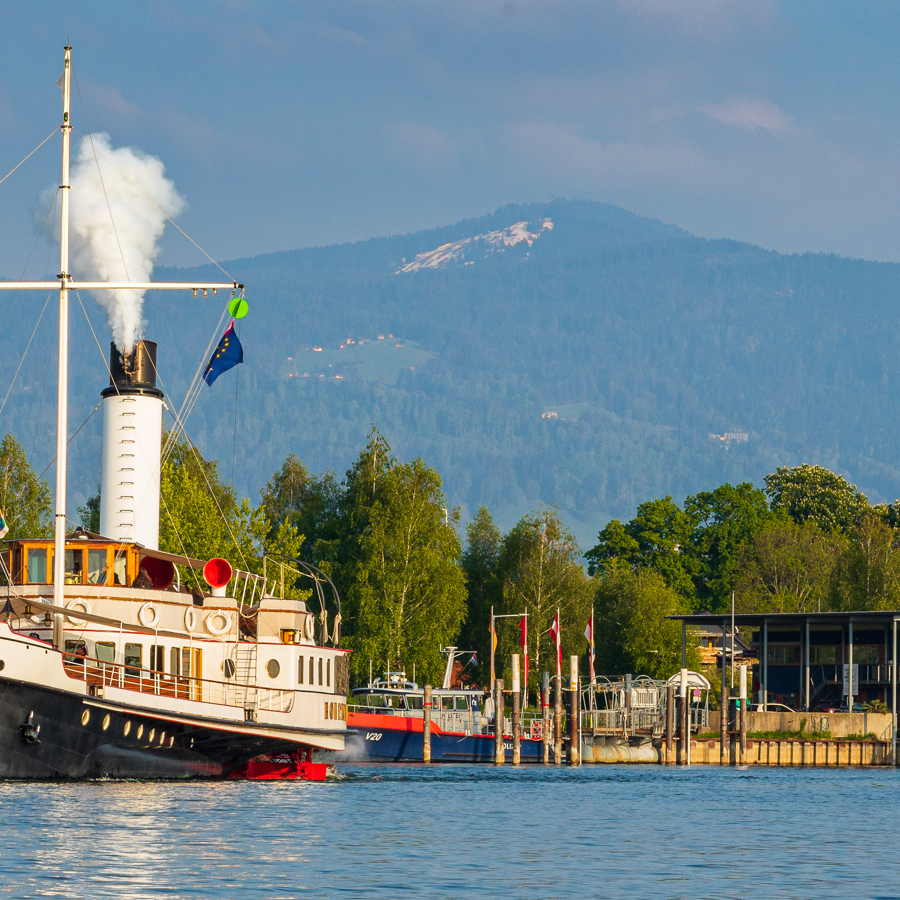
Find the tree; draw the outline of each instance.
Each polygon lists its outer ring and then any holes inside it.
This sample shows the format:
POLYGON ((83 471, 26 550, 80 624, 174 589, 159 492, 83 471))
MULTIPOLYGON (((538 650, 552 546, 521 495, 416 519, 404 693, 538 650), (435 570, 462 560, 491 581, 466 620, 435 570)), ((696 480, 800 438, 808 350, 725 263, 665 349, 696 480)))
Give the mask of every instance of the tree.
POLYGON ((730 605, 730 593, 735 588, 743 548, 769 524, 777 520, 780 514, 770 511, 764 492, 745 482, 735 486, 725 483, 711 492, 701 492, 685 499, 685 512, 696 524, 689 547, 694 560, 693 570, 698 606, 717 613, 730 605))
POLYGON ((694 589, 691 573, 692 563, 690 555, 684 551, 689 547, 695 523, 694 519, 674 503, 671 496, 646 502, 638 507, 636 517, 624 526, 615 519, 599 533, 597 545, 585 554, 591 574, 601 573, 618 560, 635 567, 641 566, 657 570, 669 585, 683 596, 692 598, 694 589))
POLYGON ((100 510, 101 504, 100 485, 98 484, 96 493, 87 498, 84 505, 78 507, 78 511, 81 524, 84 528, 93 533, 100 533, 100 510))
POLYGON ((828 606, 828 590, 831 571, 846 541, 841 536, 824 534, 812 520, 799 524, 792 521, 784 521, 771 526, 759 533, 743 550, 736 580, 736 605, 740 612, 751 613, 812 612, 828 606))
POLYGON ((367 670, 369 660, 409 669, 414 665, 421 678, 436 684, 443 671, 442 647, 454 642, 466 613, 465 577, 460 564, 462 549, 456 528, 459 518, 458 509, 449 509, 445 520, 446 499, 439 474, 418 459, 404 465, 395 462, 384 439, 374 432, 368 445, 346 478, 341 521, 350 526, 339 541, 353 551, 346 560, 338 560, 348 608, 354 616, 347 638, 354 651, 350 662, 357 677, 367 670))
POLYGON ((476 678, 485 685, 489 679, 490 610, 493 605, 499 607, 502 600, 502 580, 499 567, 503 544, 503 536, 486 507, 479 507, 473 519, 466 527, 467 545, 462 557, 462 567, 466 577, 467 595, 467 615, 459 637, 461 649, 477 651, 478 662, 474 669, 476 678))
POLYGON ((839 557, 832 573, 831 594, 831 606, 836 609, 851 610, 876 610, 897 609, 900 604, 900 553, 897 533, 885 524, 876 515, 866 514, 850 531, 847 545, 839 557))
MULTIPOLYGON (((598 671, 613 676, 627 673, 648 675, 657 679, 667 679, 681 668, 681 624, 666 617, 689 612, 686 600, 670 587, 659 572, 643 567, 634 570, 618 562, 609 568, 599 579, 596 595, 595 622, 595 639, 598 671)), ((687 667, 696 670, 700 664, 699 655, 693 642, 688 642, 687 667)))
POLYGON ((22 538, 45 538, 53 535, 51 494, 46 482, 37 478, 28 461, 25 451, 12 434, 7 433, 0 444, 0 508, 9 528, 7 540, 22 538))
MULTIPOLYGON (((595 583, 585 573, 579 561, 580 554, 576 539, 564 528, 556 510, 545 510, 523 517, 505 537, 499 567, 503 579, 502 596, 503 613, 511 614, 527 611, 531 685, 538 687, 542 665, 555 674, 554 650, 550 650, 549 630, 559 608, 560 614, 562 651, 564 659, 571 654, 583 655, 585 648, 584 629, 589 618, 595 583), (548 648, 549 659, 545 659, 542 648, 548 648)), ((504 671, 509 653, 519 652, 519 630, 503 629, 499 645, 503 662, 497 667, 499 672, 504 671)))
POLYGON ((783 509, 795 522, 802 523, 811 520, 824 532, 833 533, 847 530, 859 521, 860 517, 871 509, 866 496, 842 476, 816 465, 803 464, 794 468, 778 467, 775 472, 765 476, 766 491, 773 510, 783 509))

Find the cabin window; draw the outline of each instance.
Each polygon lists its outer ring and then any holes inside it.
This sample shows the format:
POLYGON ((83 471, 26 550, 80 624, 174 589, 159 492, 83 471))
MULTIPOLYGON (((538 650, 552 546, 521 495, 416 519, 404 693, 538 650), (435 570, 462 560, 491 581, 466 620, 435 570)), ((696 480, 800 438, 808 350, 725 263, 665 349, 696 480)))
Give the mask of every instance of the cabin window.
POLYGON ((326 686, 330 687, 331 683, 331 659, 326 660, 326 686))
POLYGON ((366 705, 371 708, 381 708, 385 706, 384 699, 381 695, 370 694, 366 696, 366 705))
POLYGON ((281 632, 281 639, 284 644, 293 644, 298 643, 296 630, 282 629, 281 632))
POLYGON ((810 662, 814 665, 833 665, 837 664, 838 648, 833 645, 829 646, 825 645, 815 645, 810 647, 810 662))
POLYGON ((323 685, 323 659, 319 657, 318 664, 318 685, 321 686, 323 685))
POLYGON ((280 673, 280 664, 276 659, 271 659, 266 664, 266 671, 269 677, 273 679, 277 677, 280 673))
POLYGON ((65 653, 66 651, 65 661, 71 663, 84 664, 84 660, 87 655, 87 647, 84 640, 65 640, 65 653))
POLYGON ((107 576, 107 551, 104 547, 103 549, 88 549, 88 583, 93 584, 106 584, 107 576))
POLYGON ((409 709, 419 710, 423 709, 423 697, 419 696, 409 695, 407 698, 407 704, 409 709))
POLYGON ((126 585, 127 581, 127 566, 125 556, 116 554, 117 555, 114 561, 114 584, 119 585, 126 585))
POLYGON ((191 676, 191 655, 189 646, 182 649, 182 655, 181 674, 186 677, 191 676))
POLYGON ((181 674, 181 649, 177 647, 172 647, 170 650, 170 673, 177 676, 181 674))
POLYGON ((48 583, 48 552, 46 548, 32 548, 27 550, 26 575, 28 583, 48 583))
POLYGON ((96 657, 99 661, 113 664, 115 662, 116 648, 115 643, 109 642, 97 642, 95 645, 95 651, 96 657))
POLYGON ((83 580, 83 572, 84 552, 82 548, 76 549, 65 549, 65 584, 81 584, 83 580))
POLYGON ((315 683, 314 676, 314 667, 315 661, 313 657, 310 657, 309 664, 309 683, 312 687, 315 683))
POLYGON ((304 657, 300 655, 298 663, 298 684, 304 684, 304 657))
POLYGON ((455 699, 455 707, 457 711, 468 711, 468 707, 467 698, 464 696, 457 696, 455 699))
POLYGON ((800 660, 800 650, 799 645, 772 645, 770 644, 768 648, 768 663, 772 665, 798 665, 800 660))
POLYGON ((152 646, 150 649, 150 666, 151 670, 161 673, 165 671, 165 647, 161 646, 152 646))
POLYGON ((142 645, 138 643, 126 643, 125 646, 124 656, 125 670, 127 674, 134 675, 138 675, 142 666, 142 645))

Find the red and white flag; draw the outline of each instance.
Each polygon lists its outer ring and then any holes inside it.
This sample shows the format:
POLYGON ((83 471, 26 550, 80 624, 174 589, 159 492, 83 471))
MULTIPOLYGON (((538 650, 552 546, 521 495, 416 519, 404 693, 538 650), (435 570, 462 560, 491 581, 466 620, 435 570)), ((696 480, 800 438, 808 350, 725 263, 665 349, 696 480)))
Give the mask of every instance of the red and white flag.
POLYGON ((590 681, 592 686, 596 686, 596 679, 594 669, 594 659, 595 655, 594 638, 594 616, 593 610, 590 617, 584 633, 589 646, 589 659, 590 681))
POLYGON ((550 629, 550 633, 555 642, 557 662, 557 676, 561 678, 561 667, 562 663, 561 646, 561 640, 559 618, 559 610, 558 610, 550 629))

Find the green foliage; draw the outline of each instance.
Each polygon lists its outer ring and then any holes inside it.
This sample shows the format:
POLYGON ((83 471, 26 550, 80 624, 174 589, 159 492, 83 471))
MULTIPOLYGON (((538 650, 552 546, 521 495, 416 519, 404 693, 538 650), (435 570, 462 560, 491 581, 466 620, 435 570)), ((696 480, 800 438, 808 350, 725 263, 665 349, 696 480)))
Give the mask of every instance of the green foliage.
MULTIPOLYGON (((628 673, 649 675, 654 678, 668 678, 681 668, 681 624, 666 617, 688 612, 684 598, 668 585, 660 573, 644 567, 634 570, 617 562, 600 577, 596 595, 595 622, 598 671, 610 676, 628 673)), ((687 651, 687 666, 695 671, 699 666, 699 654, 690 636, 687 651)))
POLYGON ((84 505, 78 507, 79 518, 83 527, 89 531, 96 534, 100 532, 100 485, 98 484, 96 493, 87 498, 84 505))
POLYGON ((872 513, 864 514, 858 523, 850 528, 847 543, 837 560, 832 573, 830 605, 833 609, 852 610, 884 610, 900 608, 900 535, 872 513))
POLYGON ((49 537, 53 534, 51 493, 46 482, 38 479, 30 465, 23 448, 11 433, 7 433, 0 444, 0 508, 10 530, 5 539, 49 537))
POLYGON ((487 684, 489 680, 490 624, 490 611, 492 606, 500 609, 503 588, 500 562, 503 546, 503 536, 486 507, 480 507, 466 528, 467 542, 462 558, 462 566, 466 577, 467 595, 467 618, 462 627, 459 638, 461 650, 476 650, 478 663, 471 670, 477 683, 487 684))
MULTIPOLYGON (((502 579, 502 602, 500 612, 507 614, 528 613, 529 686, 533 689, 539 688, 542 671, 548 670, 555 675, 555 648, 550 639, 549 630, 558 610, 560 615, 561 645, 564 664, 570 655, 584 656, 586 644, 583 632, 589 618, 596 583, 584 573, 577 543, 571 533, 566 530, 556 510, 542 510, 522 518, 504 538, 499 567, 502 579)), ((521 653, 520 634, 516 620, 510 619, 498 632, 498 677, 509 668, 509 658, 512 653, 521 653)))
POLYGON ((793 468, 779 467, 765 478, 766 488, 773 509, 783 509, 797 524, 812 520, 824 533, 844 532, 857 523, 863 514, 871 510, 866 496, 842 476, 817 465, 804 464, 793 468))
POLYGON ((823 533, 813 520, 799 524, 791 520, 775 523, 759 533, 743 548, 736 577, 736 601, 738 609, 745 613, 761 613, 814 612, 828 607, 828 595, 831 571, 846 541, 841 536, 823 533))

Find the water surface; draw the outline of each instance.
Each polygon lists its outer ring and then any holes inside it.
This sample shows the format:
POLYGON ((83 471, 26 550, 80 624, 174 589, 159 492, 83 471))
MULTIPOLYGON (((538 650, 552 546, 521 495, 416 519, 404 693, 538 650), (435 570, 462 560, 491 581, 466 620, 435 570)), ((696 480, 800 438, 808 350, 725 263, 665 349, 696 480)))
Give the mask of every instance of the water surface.
POLYGON ((341 779, 324 784, 282 783, 174 783, 0 784, 0 898, 290 898, 294 897, 565 898, 857 898, 900 899, 900 863, 897 850, 899 772, 887 769, 802 769, 630 766, 599 766, 570 769, 414 766, 343 766, 341 779))

